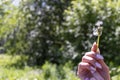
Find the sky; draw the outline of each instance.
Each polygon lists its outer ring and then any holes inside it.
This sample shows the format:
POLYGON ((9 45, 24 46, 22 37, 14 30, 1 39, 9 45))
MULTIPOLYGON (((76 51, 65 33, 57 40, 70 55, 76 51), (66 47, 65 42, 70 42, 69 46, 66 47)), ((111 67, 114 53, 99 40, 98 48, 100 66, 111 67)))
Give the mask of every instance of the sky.
POLYGON ((21 0, 11 0, 13 1, 12 4, 16 6, 18 6, 21 0))

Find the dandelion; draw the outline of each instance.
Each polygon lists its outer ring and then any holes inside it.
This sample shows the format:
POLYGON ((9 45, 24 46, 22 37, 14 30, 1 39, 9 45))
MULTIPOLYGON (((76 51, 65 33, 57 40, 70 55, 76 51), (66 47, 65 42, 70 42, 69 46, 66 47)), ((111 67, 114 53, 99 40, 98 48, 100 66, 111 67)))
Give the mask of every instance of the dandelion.
POLYGON ((98 27, 95 29, 94 28, 93 35, 98 36, 97 41, 97 49, 99 47, 99 43, 100 37, 102 34, 103 27, 102 26, 103 22, 102 21, 98 21, 95 25, 98 27))
POLYGON ((103 23, 102 21, 97 21, 97 23, 95 25, 99 27, 104 24, 103 23))

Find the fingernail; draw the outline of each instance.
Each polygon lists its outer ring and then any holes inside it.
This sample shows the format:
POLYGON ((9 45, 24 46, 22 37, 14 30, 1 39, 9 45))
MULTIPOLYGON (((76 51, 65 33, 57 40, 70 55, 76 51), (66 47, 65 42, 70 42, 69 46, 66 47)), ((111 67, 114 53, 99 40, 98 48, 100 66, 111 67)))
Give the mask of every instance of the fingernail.
POLYGON ((91 71, 92 74, 96 72, 95 71, 91 71))
POLYGON ((85 80, 89 80, 89 78, 85 78, 85 80))
POLYGON ((90 69, 94 71, 96 71, 96 68, 95 68, 91 66, 90 69))
POLYGON ((94 73, 96 70, 97 69, 91 66, 90 69, 91 73, 94 73))
POLYGON ((92 44, 95 45, 97 43, 95 42, 92 44))
POLYGON ((96 48, 97 48, 96 42, 94 42, 92 47, 91 50, 92 51, 96 52, 96 48))
POLYGON ((104 59, 103 56, 102 56, 99 54, 98 54, 95 56, 99 59, 104 59))
POLYGON ((90 80, 97 80, 95 78, 91 78, 90 80))
POLYGON ((101 63, 100 65, 98 62, 95 63, 96 67, 97 67, 101 69, 102 69, 101 63))

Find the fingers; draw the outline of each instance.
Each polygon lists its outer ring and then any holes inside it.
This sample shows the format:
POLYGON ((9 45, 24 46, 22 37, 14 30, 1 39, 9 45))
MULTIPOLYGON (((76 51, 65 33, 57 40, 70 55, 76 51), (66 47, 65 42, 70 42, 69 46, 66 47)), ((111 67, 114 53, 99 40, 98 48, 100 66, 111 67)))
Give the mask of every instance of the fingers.
POLYGON ((86 53, 86 56, 89 56, 94 58, 95 59, 99 59, 97 61, 105 68, 107 69, 108 68, 104 61, 103 62, 103 57, 100 55, 100 53, 99 47, 97 50, 97 46, 96 42, 94 42, 92 48, 91 47, 91 52, 94 52, 92 53, 86 53), (94 53, 98 53, 99 53, 99 54, 96 55, 96 57, 94 53))
POLYGON ((104 80, 100 74, 96 71, 96 68, 95 68, 88 63, 84 62, 81 62, 80 64, 79 62, 77 75, 80 77, 81 77, 82 80, 104 80), (84 72, 87 70, 88 70, 92 73, 93 77, 89 78, 91 77, 87 75, 88 74, 84 72), (82 76, 81 74, 82 72, 82 76), (83 76, 84 76, 84 77, 83 78, 83 76))
POLYGON ((103 59, 104 59, 102 55, 100 55, 100 52, 98 48, 97 49, 97 45, 98 44, 94 43, 91 49, 91 52, 89 52, 85 53, 85 54, 82 58, 82 62, 79 63, 78 68, 77 74, 81 79, 82 80, 105 80, 103 78, 104 76, 103 72, 107 70, 105 69, 107 69, 109 73, 109 70, 106 64, 105 64, 103 59), (88 72, 90 74, 88 77, 88 72), (101 75, 102 73, 103 75, 101 75))
MULTIPOLYGON (((98 54, 97 54, 94 52, 89 52, 85 53, 85 54, 82 59, 82 62, 85 62, 90 64, 94 67, 99 69, 96 70, 99 70, 100 73, 101 69, 102 67, 102 70, 105 70, 109 72, 109 68, 108 67, 105 63, 103 59, 104 59, 102 55, 98 54)), ((102 74, 102 73, 101 72, 101 74, 102 74)), ((104 75, 103 74, 103 76, 104 76, 104 75)))
POLYGON ((103 60, 103 57, 100 55, 100 52, 99 47, 97 50, 97 46, 96 42, 94 42, 92 48, 91 47, 91 52, 86 53, 86 54, 84 55, 89 56, 95 59, 105 68, 107 68, 107 66, 103 60), (98 53, 99 53, 99 54, 95 54, 98 53))
POLYGON ((78 68, 77 74, 81 79, 82 80, 88 80, 86 79, 91 80, 99 80, 99 79, 103 80, 100 74, 95 75, 97 74, 95 73, 99 71, 97 71, 98 69, 101 70, 103 69, 103 64, 102 66, 101 63, 102 61, 102 65, 104 61, 103 60, 103 59, 102 55, 98 54, 95 54, 97 53, 92 51, 90 52, 85 53, 85 54, 82 58, 82 62, 79 63, 78 68), (92 72, 93 77, 88 77, 90 76, 86 75, 89 71, 90 75, 92 72))
POLYGON ((96 53, 92 51, 93 52, 87 52, 86 51, 85 56, 87 56, 91 57, 97 60, 103 60, 104 59, 102 55, 98 54, 96 54, 96 53))
POLYGON ((101 64, 97 62, 94 58, 87 56, 83 56, 82 61, 83 62, 84 62, 88 63, 96 68, 102 69, 102 68, 101 64))
POLYGON ((93 77, 97 79, 95 80, 104 80, 104 79, 98 72, 94 72, 96 73, 93 73, 93 77))
POLYGON ((84 72, 86 70, 92 71, 90 72, 93 73, 97 70, 95 68, 88 63, 84 62, 80 62, 78 66, 78 73, 77 73, 79 76, 79 73, 84 72))

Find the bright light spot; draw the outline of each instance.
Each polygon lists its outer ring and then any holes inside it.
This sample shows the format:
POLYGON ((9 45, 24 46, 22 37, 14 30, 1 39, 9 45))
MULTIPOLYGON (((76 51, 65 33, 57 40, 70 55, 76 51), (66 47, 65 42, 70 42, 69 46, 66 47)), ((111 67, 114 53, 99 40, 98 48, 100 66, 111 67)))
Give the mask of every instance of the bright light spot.
POLYGON ((42 2, 42 7, 45 7, 46 6, 46 2, 42 2))
POLYGON ((13 0, 12 4, 16 6, 19 6, 19 4, 21 0, 13 0))

